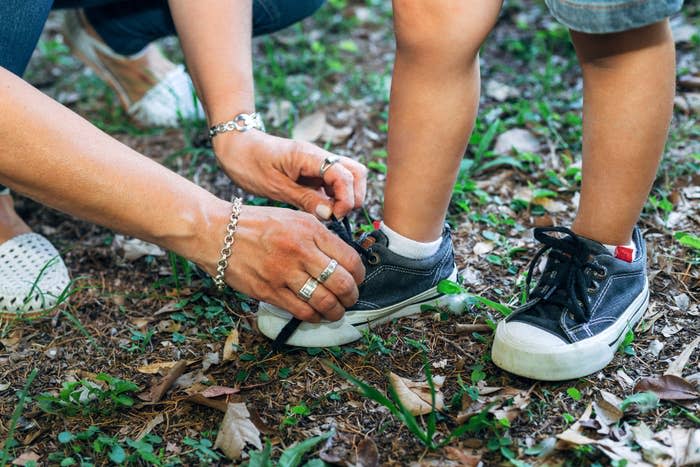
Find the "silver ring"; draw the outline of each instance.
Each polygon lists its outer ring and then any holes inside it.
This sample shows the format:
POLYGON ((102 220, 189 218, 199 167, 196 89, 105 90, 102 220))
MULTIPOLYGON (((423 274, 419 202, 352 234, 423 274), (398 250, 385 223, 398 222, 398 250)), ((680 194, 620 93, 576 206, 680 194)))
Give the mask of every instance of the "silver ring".
POLYGON ((331 260, 327 266, 320 274, 316 280, 320 283, 324 283, 332 274, 335 270, 338 265, 338 263, 335 259, 331 259, 331 260))
POLYGON ((319 171, 320 177, 323 178, 326 172, 331 166, 339 161, 339 157, 336 157, 332 156, 330 157, 326 157, 321 164, 319 171))
POLYGON ((312 295, 320 283, 314 278, 309 278, 298 292, 298 296, 305 301, 309 301, 311 299, 312 295))

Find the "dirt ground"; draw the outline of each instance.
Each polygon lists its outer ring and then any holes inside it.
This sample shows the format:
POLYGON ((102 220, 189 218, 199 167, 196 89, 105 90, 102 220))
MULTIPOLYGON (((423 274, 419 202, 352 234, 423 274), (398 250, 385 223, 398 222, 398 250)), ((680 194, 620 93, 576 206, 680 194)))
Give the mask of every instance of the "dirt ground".
MULTIPOLYGON (((678 54, 678 97, 665 158, 639 224, 649 249, 651 304, 645 318, 607 368, 586 378, 558 383, 539 383, 505 373, 490 362, 491 326, 503 316, 472 297, 483 297, 510 306, 519 303, 527 267, 538 246, 531 235, 533 226, 570 225, 577 206, 579 189, 581 78, 566 32, 549 17, 541 2, 524 1, 508 4, 482 53, 483 93, 479 122, 466 157, 481 164, 463 167, 448 220, 455 230, 456 257, 468 295, 457 296, 449 308, 438 308, 378 328, 356 343, 340 348, 270 352, 269 342, 255 330, 255 302, 231 291, 222 296, 188 263, 167 253, 126 260, 123 242, 115 233, 18 198, 18 210, 35 230, 49 238, 62 253, 75 283, 69 304, 52 317, 4 324, 0 332, 0 442, 5 441, 9 461, 34 452, 38 465, 106 465, 120 459, 131 464, 196 465, 231 463, 212 446, 222 420, 225 401, 245 403, 262 438, 270 441, 274 460, 293 444, 335 430, 335 435, 305 453, 310 465, 567 465, 644 465, 672 465, 676 458, 636 433, 646 425, 662 446, 674 446, 662 436, 674 428, 700 443, 700 400, 691 394, 685 399, 624 403, 617 421, 608 425, 585 414, 586 408, 611 394, 624 401, 641 390, 636 386, 642 378, 660 377, 700 335, 700 250, 681 242, 679 232, 696 235, 700 232, 700 36, 700 9, 691 3, 673 22, 678 54), (428 450, 390 410, 359 393, 353 384, 330 369, 328 361, 386 393, 389 372, 414 381, 424 381, 426 360, 433 374, 443 376, 445 408, 437 414, 435 442, 443 441, 453 429, 482 414, 485 421, 437 450, 428 450), (40 393, 56 399, 64 382, 91 381, 108 393, 100 372, 136 384, 141 389, 129 391, 133 404, 105 404, 106 409, 46 412, 40 393), (143 366, 161 362, 181 362, 183 376, 155 403, 148 394, 170 369, 148 374, 143 366), (146 430, 157 462, 130 443, 146 430), (93 427, 98 427, 107 448, 96 449, 95 437, 67 439, 93 427), (234 330, 239 331, 233 354, 224 362, 224 344, 234 330), (506 145, 526 144, 521 152, 496 152, 501 137, 506 145), (18 398, 34 368, 37 372, 22 406, 18 398), (509 140, 511 129, 524 130, 526 142, 509 140), (200 392, 221 385, 223 395, 207 398, 200 392), (592 439, 594 443, 572 441, 568 429, 592 439), (121 445, 127 457, 109 457, 121 445), (487 130, 497 128, 492 145, 487 130), (14 443, 6 434, 14 427, 14 443)), ((254 43, 259 110, 271 121, 270 132, 289 136, 303 118, 320 112, 339 137, 319 143, 338 153, 355 157, 370 166, 370 194, 366 211, 353 217, 358 227, 381 217, 389 82, 393 51, 388 4, 380 1, 334 1, 302 25, 254 43)), ((218 169, 200 123, 169 130, 144 130, 131 125, 111 92, 64 49, 56 15, 51 18, 27 76, 33 84, 134 148, 226 199, 237 190, 218 169)), ((697 392, 700 379, 700 352, 691 350, 680 376, 697 392)), ((175 40, 163 42, 170 55, 180 57, 175 40)), ((248 195, 248 203, 268 202, 248 195)))

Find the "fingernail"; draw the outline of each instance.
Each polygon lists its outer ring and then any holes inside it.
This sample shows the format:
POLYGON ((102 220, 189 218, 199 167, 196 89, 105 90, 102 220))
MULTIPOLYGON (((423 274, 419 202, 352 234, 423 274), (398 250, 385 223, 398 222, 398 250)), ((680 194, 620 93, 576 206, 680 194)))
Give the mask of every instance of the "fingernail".
POLYGON ((323 219, 328 220, 332 214, 332 211, 330 207, 324 204, 319 204, 316 208, 316 213, 319 217, 323 219))

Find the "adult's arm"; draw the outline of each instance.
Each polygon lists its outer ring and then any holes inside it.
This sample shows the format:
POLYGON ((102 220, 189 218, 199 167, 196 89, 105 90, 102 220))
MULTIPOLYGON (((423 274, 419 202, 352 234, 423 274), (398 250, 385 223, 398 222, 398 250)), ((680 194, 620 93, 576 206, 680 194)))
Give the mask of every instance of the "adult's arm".
MULTIPOLYGON (((78 217, 160 245, 194 261, 210 274, 214 274, 230 213, 230 204, 113 139, 76 114, 38 91, 5 69, 0 68, 0 183, 47 205, 78 217)), ((343 305, 348 306, 357 299, 357 284, 363 279, 364 271, 355 251, 333 235, 311 215, 286 209, 244 207, 226 275, 228 284, 242 292, 285 308, 303 320, 338 319, 343 315, 343 305), (295 295, 309 276, 317 276, 333 257, 342 265, 323 286, 319 286, 308 305, 295 295)))
MULTIPOLYGON (((324 159, 333 155, 312 144, 280 138, 254 130, 245 133, 229 132, 214 137, 214 150, 223 169, 237 183, 248 191, 292 204, 327 220, 333 212, 338 218, 344 216, 352 209, 362 206, 366 190, 366 168, 349 158, 342 158, 320 179, 319 169, 324 159), (317 189, 321 184, 331 199, 317 189)), ((229 120, 239 113, 252 113, 255 107, 251 41, 252 31, 252 0, 223 1, 219 0, 169 0, 170 7, 191 75, 203 102, 209 123, 214 124, 229 120)))

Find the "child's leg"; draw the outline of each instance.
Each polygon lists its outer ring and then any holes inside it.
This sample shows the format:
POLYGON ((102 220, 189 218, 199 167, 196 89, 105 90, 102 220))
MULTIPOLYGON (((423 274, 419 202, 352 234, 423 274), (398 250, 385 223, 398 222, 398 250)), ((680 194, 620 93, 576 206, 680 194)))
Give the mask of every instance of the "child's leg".
POLYGON ((675 83, 675 50, 667 19, 645 27, 613 34, 588 34, 571 31, 572 37, 583 71, 584 80, 583 171, 580 208, 572 229, 577 233, 603 243, 618 245, 629 243, 632 231, 651 188, 664 146, 672 112, 675 83))
POLYGON ((31 230, 17 214, 14 209, 13 200, 11 194, 2 194, 0 189, 0 244, 20 234, 31 232, 31 230))
POLYGON ((460 0, 394 0, 394 18, 397 43, 397 50, 392 84, 389 125, 389 153, 384 210, 384 221, 391 229, 404 236, 420 242, 434 241, 440 237, 445 216, 460 163, 470 135, 477 111, 480 87, 478 57, 479 48, 495 23, 501 2, 485 0, 474 2, 464 2, 460 0))

